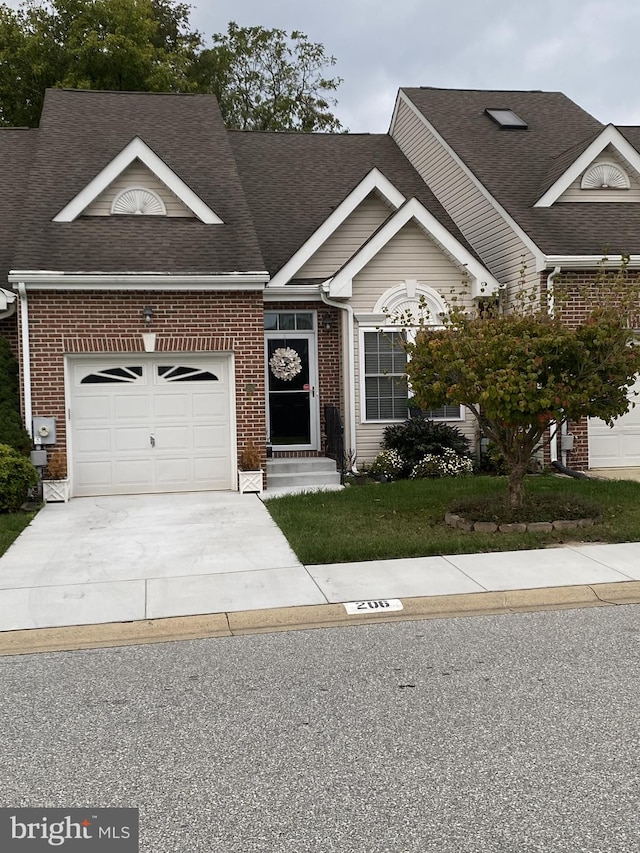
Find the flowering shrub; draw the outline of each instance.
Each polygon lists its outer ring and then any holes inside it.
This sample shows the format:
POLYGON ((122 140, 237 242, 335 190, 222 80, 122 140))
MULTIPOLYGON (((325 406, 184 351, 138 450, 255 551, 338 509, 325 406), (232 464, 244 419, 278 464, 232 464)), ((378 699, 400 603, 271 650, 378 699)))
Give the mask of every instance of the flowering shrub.
POLYGON ((405 466, 405 462, 397 451, 388 449, 380 452, 371 463, 370 472, 375 475, 382 475, 390 479, 396 479, 401 477, 405 466))
POLYGON ((450 448, 445 448, 440 455, 432 454, 425 455, 422 460, 415 465, 412 470, 410 476, 413 479, 431 477, 456 476, 473 473, 473 466, 471 460, 467 457, 459 456, 455 451, 450 448))

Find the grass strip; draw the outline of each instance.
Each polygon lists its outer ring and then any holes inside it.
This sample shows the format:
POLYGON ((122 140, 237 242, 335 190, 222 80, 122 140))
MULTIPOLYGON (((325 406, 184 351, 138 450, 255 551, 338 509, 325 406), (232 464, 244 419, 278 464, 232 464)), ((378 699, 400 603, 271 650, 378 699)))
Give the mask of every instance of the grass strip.
POLYGON ((594 526, 572 530, 543 533, 480 533, 455 530, 444 523, 444 514, 461 501, 492 504, 506 493, 506 478, 481 476, 403 481, 348 487, 341 491, 285 496, 265 501, 267 508, 286 536, 299 559, 306 564, 316 564, 497 551, 524 550, 577 541, 623 542, 640 540, 640 482, 604 480, 577 480, 550 475, 527 476, 526 491, 535 501, 569 503, 579 500, 600 509, 601 515, 594 526))

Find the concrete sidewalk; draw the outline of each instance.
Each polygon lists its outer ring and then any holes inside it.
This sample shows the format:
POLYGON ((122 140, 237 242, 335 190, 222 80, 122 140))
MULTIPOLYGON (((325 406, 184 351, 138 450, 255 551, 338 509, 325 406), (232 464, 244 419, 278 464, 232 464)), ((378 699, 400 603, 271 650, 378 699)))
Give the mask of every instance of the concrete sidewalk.
POLYGON ((640 587, 640 543, 574 545, 530 551, 472 554, 312 566, 302 566, 259 498, 230 492, 76 499, 65 505, 47 505, 0 560, 0 632, 21 632, 35 629, 165 620, 209 614, 221 614, 228 629, 231 614, 243 614, 244 625, 268 623, 267 611, 280 612, 276 620, 299 622, 307 609, 340 604, 330 617, 347 612, 341 603, 400 598, 405 615, 411 610, 408 601, 432 599, 436 611, 447 597, 487 605, 486 594, 494 594, 490 608, 516 600, 511 592, 548 605, 599 597, 590 590, 599 585, 618 585, 621 598, 632 601, 640 587), (281 616, 286 608, 303 608, 297 616, 281 616))

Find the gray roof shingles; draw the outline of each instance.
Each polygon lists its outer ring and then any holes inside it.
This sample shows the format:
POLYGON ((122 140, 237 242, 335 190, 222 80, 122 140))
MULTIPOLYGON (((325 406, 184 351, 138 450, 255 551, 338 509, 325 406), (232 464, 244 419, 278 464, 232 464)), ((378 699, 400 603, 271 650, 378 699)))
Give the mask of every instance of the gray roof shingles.
POLYGON ((13 269, 41 269, 71 272, 164 272, 178 274, 209 274, 264 270, 264 264, 216 100, 213 96, 107 92, 51 89, 47 92, 24 206, 20 234, 12 262, 13 269), (223 220, 224 225, 206 225, 199 220, 156 217, 81 217, 70 223, 51 222, 54 216, 137 135, 223 220))
POLYGON ((477 258, 475 253, 454 223, 391 138, 385 134, 315 134, 230 131, 229 135, 268 271, 275 274, 375 166, 407 198, 415 197, 477 258))
MULTIPOLYGON (((459 90, 423 88, 406 88, 402 90, 494 197, 544 252, 551 255, 601 255, 605 249, 611 253, 640 253, 640 205, 619 203, 561 203, 545 209, 532 207, 537 200, 599 133, 605 126, 559 92, 459 90), (512 109, 528 124, 528 130, 503 130, 483 113, 486 107, 502 107, 512 109)), ((640 143, 640 128, 620 128, 636 149, 640 143)))

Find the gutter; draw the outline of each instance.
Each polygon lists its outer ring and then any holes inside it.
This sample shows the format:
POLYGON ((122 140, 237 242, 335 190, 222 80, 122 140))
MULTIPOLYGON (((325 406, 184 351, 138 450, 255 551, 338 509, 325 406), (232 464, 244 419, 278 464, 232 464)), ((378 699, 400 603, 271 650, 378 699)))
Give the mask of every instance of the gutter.
POLYGON ((355 374, 354 314, 352 306, 347 303, 334 301, 326 295, 329 288, 329 282, 325 282, 321 287, 320 294, 323 302, 327 305, 345 311, 347 316, 347 349, 345 387, 346 392, 345 408, 347 415, 347 429, 348 447, 346 451, 349 456, 352 471, 357 471, 356 465, 357 451, 356 437, 355 374))
MULTIPOLYGON (((556 265, 552 271, 547 277, 547 304, 549 315, 553 318, 555 308, 554 304, 553 281, 556 276, 561 272, 561 265, 556 265)), ((558 424, 555 419, 550 426, 551 431, 550 446, 550 460, 552 465, 558 462, 558 424)), ((563 463, 566 464, 566 454, 563 454, 563 463)))
POLYGON ((31 366, 30 361, 30 345, 29 326, 28 307, 26 287, 24 282, 18 282, 18 290, 21 306, 20 316, 21 328, 22 360, 22 374, 24 401, 24 417, 26 430, 33 439, 32 424, 31 366))

